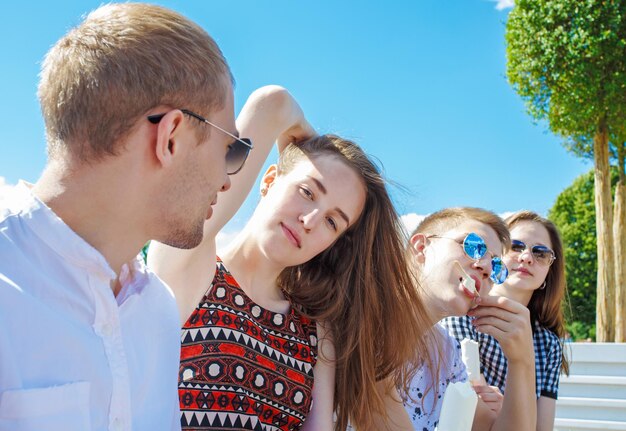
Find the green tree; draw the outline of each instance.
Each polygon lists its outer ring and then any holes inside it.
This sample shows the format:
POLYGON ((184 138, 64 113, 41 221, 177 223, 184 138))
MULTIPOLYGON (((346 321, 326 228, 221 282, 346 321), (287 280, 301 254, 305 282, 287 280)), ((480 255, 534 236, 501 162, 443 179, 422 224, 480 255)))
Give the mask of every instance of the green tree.
MULTIPOLYGON (((626 0, 518 0, 508 19, 506 30, 507 54, 507 74, 509 81, 525 101, 529 112, 537 120, 547 120, 551 131, 564 138, 564 145, 576 154, 594 158, 594 186, 598 259, 596 323, 598 341, 611 341, 615 339, 615 314, 624 315, 624 285, 626 268, 622 264, 626 245, 624 227, 624 185, 618 188, 615 217, 609 173, 610 142, 617 142, 614 148, 624 147, 626 121, 626 0), (617 279, 620 291, 616 293, 617 279), (615 231, 612 223, 616 216, 615 231)), ((618 341, 623 341, 626 331, 626 325, 617 330, 618 341)), ((620 167, 623 172, 623 158, 620 167)))

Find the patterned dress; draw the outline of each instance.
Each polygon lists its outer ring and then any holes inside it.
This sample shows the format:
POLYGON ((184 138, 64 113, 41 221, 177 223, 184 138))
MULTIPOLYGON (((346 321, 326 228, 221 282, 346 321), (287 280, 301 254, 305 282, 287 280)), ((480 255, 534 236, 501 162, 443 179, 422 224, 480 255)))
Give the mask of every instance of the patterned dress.
POLYGON ((182 429, 191 430, 257 430, 261 431, 300 430, 312 404, 313 370, 317 357, 317 336, 315 323, 299 314, 293 306, 288 314, 274 313, 255 304, 244 292, 218 258, 216 273, 211 286, 198 306, 183 327, 179 387, 182 429))

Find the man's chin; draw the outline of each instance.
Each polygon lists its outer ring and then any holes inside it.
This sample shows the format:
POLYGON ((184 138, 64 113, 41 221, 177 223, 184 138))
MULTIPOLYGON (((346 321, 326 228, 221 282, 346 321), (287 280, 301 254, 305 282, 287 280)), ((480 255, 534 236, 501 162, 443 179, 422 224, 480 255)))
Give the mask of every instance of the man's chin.
POLYGON ((175 248, 184 249, 192 249, 198 246, 202 242, 203 236, 203 224, 201 224, 199 228, 194 229, 192 232, 188 232, 178 231, 172 235, 169 236, 166 240, 162 241, 165 244, 175 248))

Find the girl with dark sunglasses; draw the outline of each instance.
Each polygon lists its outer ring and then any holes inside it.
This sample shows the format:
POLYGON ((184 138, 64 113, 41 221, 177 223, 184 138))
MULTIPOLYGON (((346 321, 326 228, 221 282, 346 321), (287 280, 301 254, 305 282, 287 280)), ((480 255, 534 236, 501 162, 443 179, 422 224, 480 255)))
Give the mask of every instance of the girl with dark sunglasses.
MULTIPOLYGON (((554 421, 560 371, 568 372, 568 362, 564 355, 561 341, 565 334, 564 319, 561 306, 565 293, 565 282, 563 248, 559 232, 552 222, 531 211, 518 211, 505 220, 511 232, 511 246, 504 255, 503 259, 509 270, 509 276, 503 284, 494 286, 492 294, 510 298, 528 308, 533 328, 533 341, 535 356, 535 382, 537 405, 537 431, 552 430, 554 421)), ((481 367, 488 383, 497 386, 505 393, 507 371, 509 364, 498 341, 487 335, 480 335, 472 330, 470 321, 467 317, 447 319, 448 327, 457 338, 470 336, 481 344, 481 367)))
POLYGON ((429 332, 425 309, 402 257, 403 241, 401 226, 379 170, 356 144, 333 135, 315 136, 296 101, 283 89, 269 86, 252 94, 236 122, 241 135, 252 139, 254 147, 241 171, 231 177, 231 189, 220 197, 210 218, 205 222, 203 243, 195 250, 181 251, 158 243, 150 247, 149 264, 173 289, 181 312, 183 327, 179 389, 182 428, 198 430, 236 429, 321 430, 345 430, 348 420, 360 428, 371 424, 374 413, 384 414, 383 396, 377 395, 376 387, 406 388, 426 349, 425 333, 429 332), (275 139, 280 153, 278 164, 272 166, 262 175, 260 204, 241 233, 216 259, 215 237, 245 199, 275 139))

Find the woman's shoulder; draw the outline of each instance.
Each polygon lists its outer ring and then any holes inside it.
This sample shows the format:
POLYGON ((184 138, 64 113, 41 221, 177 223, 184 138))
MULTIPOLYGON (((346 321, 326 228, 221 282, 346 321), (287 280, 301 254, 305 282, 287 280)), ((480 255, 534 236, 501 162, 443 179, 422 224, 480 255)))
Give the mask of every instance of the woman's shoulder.
POLYGON ((535 347, 536 349, 548 351, 555 351, 559 353, 562 351, 562 344, 560 339, 557 334, 548 328, 542 325, 535 319, 533 327, 533 336, 535 347))

